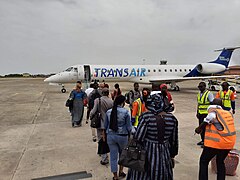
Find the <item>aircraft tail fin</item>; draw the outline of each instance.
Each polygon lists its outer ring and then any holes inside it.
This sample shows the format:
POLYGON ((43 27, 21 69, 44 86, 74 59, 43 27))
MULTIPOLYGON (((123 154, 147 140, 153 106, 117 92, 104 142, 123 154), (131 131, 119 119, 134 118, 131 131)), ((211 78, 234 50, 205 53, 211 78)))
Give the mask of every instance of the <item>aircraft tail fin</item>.
POLYGON ((235 47, 231 48, 225 48, 217 50, 214 51, 221 51, 221 53, 218 58, 214 61, 209 62, 211 63, 215 63, 223 65, 227 68, 229 64, 232 54, 232 53, 235 49, 239 49, 240 47, 235 47))

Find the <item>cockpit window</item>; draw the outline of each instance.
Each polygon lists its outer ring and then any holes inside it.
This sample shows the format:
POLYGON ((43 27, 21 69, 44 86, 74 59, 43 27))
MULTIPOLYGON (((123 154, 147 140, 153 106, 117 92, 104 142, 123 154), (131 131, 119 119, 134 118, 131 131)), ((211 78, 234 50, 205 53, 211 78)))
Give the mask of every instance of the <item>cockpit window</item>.
POLYGON ((69 68, 64 71, 70 72, 73 68, 74 67, 72 67, 69 68))

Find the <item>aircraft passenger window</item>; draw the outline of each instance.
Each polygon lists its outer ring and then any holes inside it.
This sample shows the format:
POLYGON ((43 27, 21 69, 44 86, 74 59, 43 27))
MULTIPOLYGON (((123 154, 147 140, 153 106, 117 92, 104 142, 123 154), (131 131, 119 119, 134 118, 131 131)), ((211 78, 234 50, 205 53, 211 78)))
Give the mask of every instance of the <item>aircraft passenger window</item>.
POLYGON ((180 69, 180 72, 182 72, 182 69, 180 69))
POLYGON ((155 68, 153 71, 156 72, 155 68))
POLYGON ((165 69, 165 72, 167 72, 167 69, 165 69))
POLYGON ((191 71, 191 69, 188 70, 191 71))
POLYGON ((177 69, 175 69, 175 72, 177 72, 177 69))
POLYGON ((159 72, 161 72, 161 69, 159 69, 159 72))
POLYGON ((172 69, 170 69, 170 72, 172 72, 172 69))
POLYGON ((73 68, 74 67, 72 67, 69 68, 64 71, 70 72, 73 68))
POLYGON ((148 69, 148 72, 150 72, 150 69, 148 69))
POLYGON ((185 72, 188 70, 184 69, 185 72))

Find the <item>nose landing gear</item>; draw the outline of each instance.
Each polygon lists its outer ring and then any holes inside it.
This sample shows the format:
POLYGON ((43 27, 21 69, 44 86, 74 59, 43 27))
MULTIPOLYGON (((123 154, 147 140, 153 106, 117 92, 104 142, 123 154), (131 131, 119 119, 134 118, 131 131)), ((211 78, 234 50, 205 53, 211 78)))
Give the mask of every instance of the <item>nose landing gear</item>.
POLYGON ((61 91, 62 93, 66 93, 66 90, 63 84, 62 87, 61 91))

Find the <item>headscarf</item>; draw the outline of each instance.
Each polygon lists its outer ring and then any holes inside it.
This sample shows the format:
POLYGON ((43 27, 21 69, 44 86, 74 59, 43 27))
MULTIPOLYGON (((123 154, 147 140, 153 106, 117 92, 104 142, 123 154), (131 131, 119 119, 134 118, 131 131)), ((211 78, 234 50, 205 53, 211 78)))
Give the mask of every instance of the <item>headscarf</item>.
POLYGON ((159 94, 155 94, 148 96, 148 98, 145 105, 147 109, 155 114, 159 114, 160 112, 164 111, 164 102, 162 96, 159 94))
POLYGON ((119 97, 118 95, 114 101, 114 103, 110 117, 110 123, 109 128, 116 132, 117 132, 118 128, 117 113, 117 106, 120 105, 125 102, 125 98, 126 100, 125 96, 121 95, 119 97))
POLYGON ((161 90, 163 87, 166 87, 167 90, 167 85, 165 84, 161 84, 160 87, 161 90))

